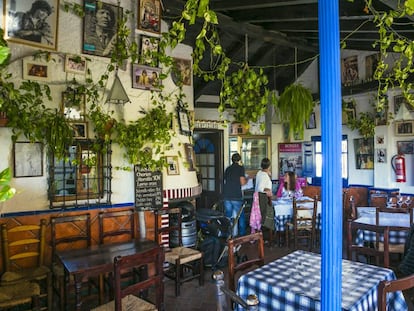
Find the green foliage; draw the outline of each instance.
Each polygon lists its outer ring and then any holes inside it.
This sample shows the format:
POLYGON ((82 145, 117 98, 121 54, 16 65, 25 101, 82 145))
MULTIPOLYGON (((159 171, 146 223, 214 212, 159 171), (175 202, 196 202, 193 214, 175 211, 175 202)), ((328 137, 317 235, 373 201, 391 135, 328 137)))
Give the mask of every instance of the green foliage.
POLYGON ((303 135, 304 131, 304 127, 305 121, 309 120, 309 118, 314 108, 315 104, 310 89, 305 87, 300 84, 291 84, 290 86, 286 87, 275 106, 277 112, 282 123, 290 123, 289 132, 299 133, 299 135, 303 135))
POLYGON ((387 90, 395 86, 401 88, 403 95, 409 104, 414 107, 414 96, 411 92, 414 86, 409 79, 414 72, 413 58, 414 54, 414 44, 411 39, 400 35, 396 29, 395 24, 401 19, 405 18, 410 19, 414 12, 414 0, 399 2, 397 7, 388 11, 379 11, 375 8, 372 0, 365 0, 367 9, 374 15, 374 22, 378 30, 379 35, 379 39, 375 42, 374 47, 378 47, 380 52, 380 59, 373 78, 379 82, 378 93, 378 101, 377 108, 384 110, 387 103, 387 90), (393 67, 390 69, 386 61, 391 51, 399 54, 398 58, 393 60, 393 67))
POLYGON ((364 112, 359 114, 359 118, 352 118, 348 119, 348 121, 347 126, 352 130, 353 130, 357 129, 360 135, 361 135, 365 138, 373 137, 375 134, 375 116, 373 113, 369 112, 364 112))
POLYGON ((7 168, 0 172, 0 202, 3 202, 7 200, 12 198, 15 194, 16 192, 15 188, 10 187, 11 175, 10 168, 7 168))

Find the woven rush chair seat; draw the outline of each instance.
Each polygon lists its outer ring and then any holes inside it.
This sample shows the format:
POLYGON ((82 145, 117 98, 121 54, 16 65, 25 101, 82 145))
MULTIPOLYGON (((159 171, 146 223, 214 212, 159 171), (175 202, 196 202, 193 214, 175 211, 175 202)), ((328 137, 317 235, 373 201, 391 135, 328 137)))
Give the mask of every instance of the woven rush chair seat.
MULTIPOLYGON (((123 298, 122 299, 122 310, 129 311, 129 310, 140 311, 154 311, 158 310, 155 305, 152 304, 140 298, 133 295, 129 295, 123 298)), ((107 303, 91 310, 92 311, 111 311, 115 310, 115 301, 111 301, 107 303)))
POLYGON ((180 259, 180 263, 184 264, 202 258, 202 254, 200 251, 193 249, 185 247, 177 247, 166 251, 165 254, 165 261, 174 264, 176 263, 177 259, 180 259))
POLYGON ((24 269, 17 271, 5 271, 1 277, 1 284, 4 285, 9 285, 19 283, 23 281, 31 280, 35 280, 41 278, 43 278, 46 274, 50 272, 49 268, 45 266, 41 266, 33 269, 24 269))
POLYGON ((22 282, 18 284, 0 286, 0 308, 10 308, 18 306, 24 304, 33 303, 33 299, 37 300, 34 307, 32 304, 32 308, 38 307, 38 301, 40 293, 40 287, 37 283, 31 282, 22 282))

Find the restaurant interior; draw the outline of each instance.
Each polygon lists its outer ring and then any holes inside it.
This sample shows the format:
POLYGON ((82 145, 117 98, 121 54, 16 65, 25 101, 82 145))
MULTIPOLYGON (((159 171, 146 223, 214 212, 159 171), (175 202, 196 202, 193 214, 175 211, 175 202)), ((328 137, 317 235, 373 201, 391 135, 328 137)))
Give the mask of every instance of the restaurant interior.
POLYGON ((411 8, 371 1, 358 3, 339 0, 338 64, 325 66, 318 35, 318 18, 324 11, 315 0, 283 2, 268 1, 168 0, 108 1, 2 0, 1 4, 0 85, 0 223, 1 227, 0 310, 304 310, 411 310, 414 296, 414 247, 409 251, 414 202, 414 104, 411 91, 411 8), (222 198, 224 173, 235 153, 239 153, 249 183, 243 186, 243 204, 235 219, 226 218, 222 198), (259 202, 254 180, 264 158, 270 159, 271 196, 259 202), (294 172, 299 187, 284 197, 276 196, 288 172, 294 172), (393 27, 379 23, 379 15, 401 13, 393 27), (233 230, 241 217, 249 224, 247 236, 238 236, 233 230), (339 92, 328 100, 322 84, 327 80, 339 80, 327 89, 339 92), (270 206, 271 226, 264 222, 263 205, 270 206), (340 260, 329 265, 325 260, 333 249, 340 260), (339 288, 326 287, 326 278, 338 280, 339 288), (260 221, 253 226, 252 220, 259 207, 260 221), (326 79, 326 73, 333 71, 335 79, 326 79), (332 236, 337 239, 331 248, 328 244, 332 236), (333 144, 325 142, 337 133, 333 144))

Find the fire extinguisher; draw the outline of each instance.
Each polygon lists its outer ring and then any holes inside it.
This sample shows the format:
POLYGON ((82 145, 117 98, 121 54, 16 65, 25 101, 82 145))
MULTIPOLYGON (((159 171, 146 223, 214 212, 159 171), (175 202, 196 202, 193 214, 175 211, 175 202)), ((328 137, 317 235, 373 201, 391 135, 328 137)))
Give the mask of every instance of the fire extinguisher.
POLYGON ((405 162, 405 159, 403 155, 394 155, 391 160, 391 164, 396 176, 396 182, 406 182, 405 162))

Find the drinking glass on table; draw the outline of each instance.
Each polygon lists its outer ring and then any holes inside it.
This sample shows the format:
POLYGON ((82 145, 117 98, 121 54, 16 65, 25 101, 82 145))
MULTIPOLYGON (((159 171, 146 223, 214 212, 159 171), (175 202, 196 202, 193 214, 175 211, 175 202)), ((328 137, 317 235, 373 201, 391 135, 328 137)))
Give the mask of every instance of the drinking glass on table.
POLYGON ((407 208, 409 208, 411 204, 412 201, 410 196, 407 196, 405 202, 403 203, 405 203, 407 208))
POLYGON ((397 197, 398 199, 397 204, 400 209, 403 203, 404 203, 403 199, 401 195, 398 195, 397 197))

